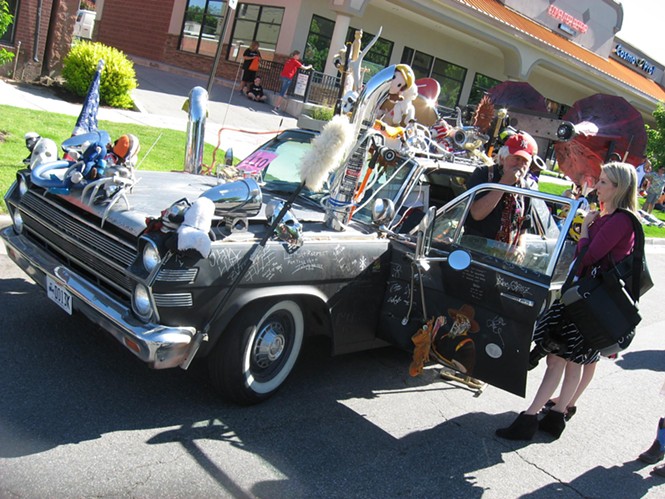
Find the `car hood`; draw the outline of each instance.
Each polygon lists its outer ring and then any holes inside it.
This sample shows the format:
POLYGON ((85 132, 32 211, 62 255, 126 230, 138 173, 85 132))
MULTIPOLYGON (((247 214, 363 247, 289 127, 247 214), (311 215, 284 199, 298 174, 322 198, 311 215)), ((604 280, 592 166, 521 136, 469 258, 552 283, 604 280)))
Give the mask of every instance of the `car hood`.
MULTIPOLYGON (((140 235, 146 227, 146 219, 160 217, 163 211, 184 197, 191 203, 207 190, 218 186, 216 177, 190 174, 182 172, 165 172, 141 171, 136 174, 137 182, 127 196, 129 209, 121 198, 106 214, 107 204, 97 204, 89 205, 81 196, 81 191, 77 190, 61 197, 71 204, 76 206, 105 220, 103 224, 110 224, 136 236, 140 235)), ((291 212, 300 222, 321 222, 324 218, 324 208, 318 209, 312 205, 294 202, 291 212)), ((260 212, 250 220, 266 221, 265 210, 266 204, 272 201, 285 201, 289 194, 280 195, 263 192, 263 202, 260 212)), ((212 220, 221 220, 218 216, 212 220)))

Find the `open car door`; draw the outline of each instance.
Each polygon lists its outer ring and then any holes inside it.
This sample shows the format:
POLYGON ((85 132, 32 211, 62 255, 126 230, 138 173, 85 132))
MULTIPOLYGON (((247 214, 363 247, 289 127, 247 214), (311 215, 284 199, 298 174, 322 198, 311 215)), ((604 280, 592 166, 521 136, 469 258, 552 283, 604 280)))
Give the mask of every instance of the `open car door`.
POLYGON ((536 320, 549 304, 564 281, 573 258, 576 244, 570 230, 579 201, 527 190, 495 184, 483 184, 471 189, 436 212, 432 209, 420 224, 417 242, 396 240, 392 242, 391 271, 381 312, 379 334, 382 338, 409 350, 413 349, 411 338, 428 320, 433 319, 431 357, 467 376, 476 378, 520 396, 525 395, 529 351, 536 320), (465 224, 472 202, 480 193, 495 189, 512 193, 523 198, 526 213, 525 254, 517 256, 502 242, 465 234, 465 224))

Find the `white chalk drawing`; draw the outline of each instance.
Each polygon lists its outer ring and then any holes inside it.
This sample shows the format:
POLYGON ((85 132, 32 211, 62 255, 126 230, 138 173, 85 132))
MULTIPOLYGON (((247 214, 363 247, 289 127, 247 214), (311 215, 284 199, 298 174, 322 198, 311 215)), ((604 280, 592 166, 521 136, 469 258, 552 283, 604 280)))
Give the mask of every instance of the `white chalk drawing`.
POLYGON ((519 294, 522 296, 527 296, 532 295, 532 290, 519 281, 515 280, 509 281, 505 280, 501 275, 497 274, 496 278, 496 284, 498 288, 508 291, 511 291, 519 294))

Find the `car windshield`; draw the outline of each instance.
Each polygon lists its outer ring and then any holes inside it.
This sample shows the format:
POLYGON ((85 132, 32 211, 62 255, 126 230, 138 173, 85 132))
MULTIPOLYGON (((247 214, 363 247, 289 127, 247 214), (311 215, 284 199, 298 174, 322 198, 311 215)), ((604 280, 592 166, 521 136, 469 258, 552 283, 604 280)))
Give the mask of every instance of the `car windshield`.
MULTIPOLYGON (((238 169, 249 174, 260 174, 263 181, 262 189, 267 192, 285 195, 292 193, 301 183, 298 170, 298 165, 304 155, 311 147, 311 142, 316 135, 311 132, 299 130, 288 130, 269 141, 251 154, 237 165, 238 169)), ((413 162, 401 160, 389 165, 378 166, 369 172, 361 200, 352 219, 369 223, 371 219, 371 200, 379 197, 395 200, 401 193, 404 183, 414 166, 413 162)), ((314 192, 304 188, 300 197, 305 198, 320 206, 328 195, 332 180, 329 180, 320 192, 314 192)), ((366 163, 360 177, 364 178, 368 169, 366 163)))
MULTIPOLYGON (((304 155, 311 147, 311 142, 316 135, 310 132, 295 130, 289 130, 283 132, 260 147, 244 159, 237 165, 238 169, 248 174, 260 174, 263 182, 262 189, 267 192, 287 195, 293 192, 301 183, 298 170, 298 165, 304 155)), ((305 188, 300 196, 314 201, 318 204, 327 192, 312 192, 305 188)))

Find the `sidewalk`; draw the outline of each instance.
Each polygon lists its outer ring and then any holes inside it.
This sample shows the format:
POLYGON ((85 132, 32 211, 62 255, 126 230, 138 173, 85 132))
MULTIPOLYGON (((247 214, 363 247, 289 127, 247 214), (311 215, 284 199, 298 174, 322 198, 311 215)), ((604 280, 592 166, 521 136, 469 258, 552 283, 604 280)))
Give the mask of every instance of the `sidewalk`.
MULTIPOLYGON (((270 103, 254 103, 233 89, 234 82, 216 79, 209 97, 205 139, 208 144, 217 145, 219 130, 222 151, 232 146, 235 157, 244 158, 257 147, 282 130, 296 126, 296 119, 283 113, 274 112, 270 103)), ((132 95, 138 111, 122 110, 105 107, 99 107, 98 120, 135 124, 186 131, 187 127, 187 113, 181 109, 192 88, 196 86, 207 87, 207 76, 164 65, 146 65, 147 61, 134 61, 138 87, 132 95)), ((49 88, 36 85, 23 84, 19 85, 0 80, 0 104, 59 113, 77 117, 82 105, 63 101, 49 88)))

